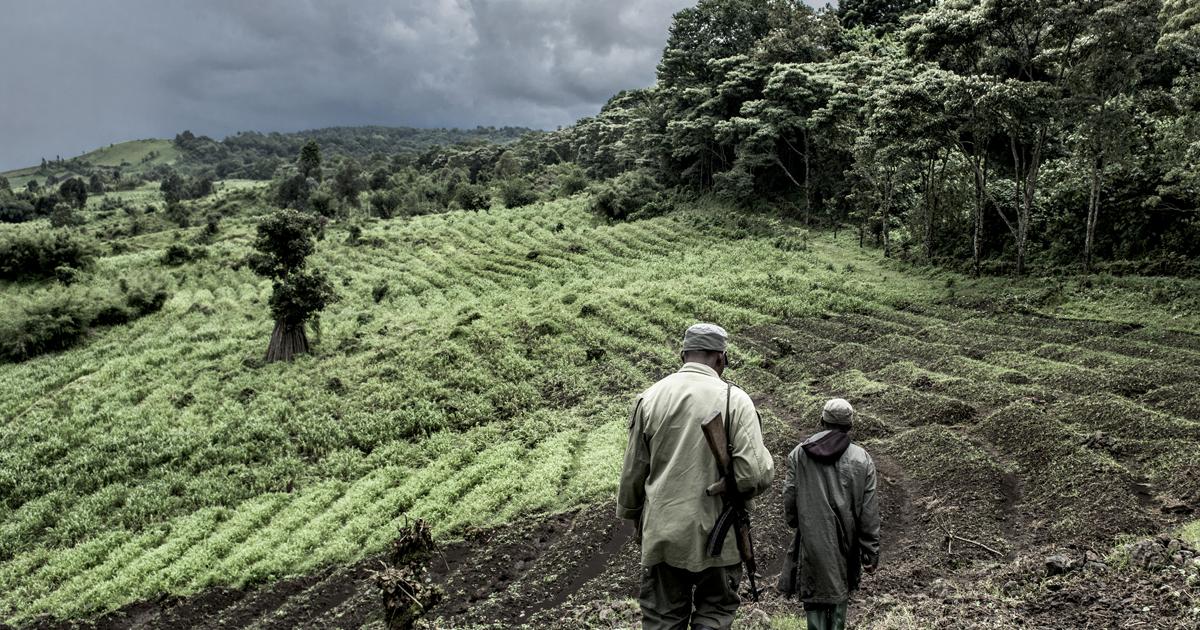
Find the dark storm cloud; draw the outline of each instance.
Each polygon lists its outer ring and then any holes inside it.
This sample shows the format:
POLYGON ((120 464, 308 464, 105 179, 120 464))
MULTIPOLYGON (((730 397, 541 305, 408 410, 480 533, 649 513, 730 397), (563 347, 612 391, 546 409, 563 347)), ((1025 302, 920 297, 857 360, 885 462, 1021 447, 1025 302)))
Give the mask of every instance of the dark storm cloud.
POLYGON ((0 169, 20 166, 60 154, 66 157, 107 143, 142 137, 167 137, 183 129, 219 136, 242 129, 289 130, 335 125, 372 124, 428 126, 520 125, 552 128, 592 113, 616 90, 651 84, 672 14, 690 0, 450 0, 325 2, 288 0, 191 2, 159 0, 103 2, 53 0, 10 4, 0 28, 0 169))
POLYGON ((185 128, 217 137, 239 130, 286 130, 358 124, 433 126, 517 125, 548 128, 594 113, 617 90, 651 85, 672 14, 695 0, 359 0, 340 2, 309 0, 113 0, 45 0, 7 3, 0 26, 0 169, 22 166, 59 154, 67 157, 112 142, 145 137, 168 137, 185 128))

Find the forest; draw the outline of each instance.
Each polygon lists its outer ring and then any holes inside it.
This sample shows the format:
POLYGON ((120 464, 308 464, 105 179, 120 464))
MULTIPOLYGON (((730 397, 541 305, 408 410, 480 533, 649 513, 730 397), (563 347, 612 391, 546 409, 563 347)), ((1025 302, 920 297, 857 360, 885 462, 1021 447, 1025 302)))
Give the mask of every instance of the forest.
POLYGON ((568 156, 598 178, 638 170, 664 185, 830 225, 848 224, 889 255, 954 265, 974 273, 1068 268, 1087 271, 1104 260, 1113 269, 1193 275, 1200 225, 1200 83, 1197 79, 1200 8, 1187 0, 979 1, 843 2, 837 12, 811 10, 800 2, 705 1, 676 15, 654 87, 615 95, 600 113, 548 138, 550 155, 568 156))
MULTIPOLYGON (((384 128, 331 129, 291 134, 240 133, 220 141, 182 131, 171 144, 182 154, 173 169, 200 178, 280 179, 305 141, 316 141, 330 157, 354 159, 343 177, 364 177, 373 191, 401 169, 439 189, 417 200, 409 184, 374 201, 380 213, 396 212, 404 195, 409 212, 428 212, 476 194, 464 187, 505 180, 505 194, 516 200, 529 188, 545 188, 565 167, 578 166, 590 180, 609 182, 616 206, 703 195, 816 225, 848 227, 886 254, 984 274, 1070 270, 1195 276, 1200 232, 1200 46, 1200 10, 1186 0, 988 1, 845 2, 836 10, 815 10, 795 0, 707 0, 676 15, 653 87, 617 93, 596 115, 550 133, 511 128, 435 132, 384 128)), ((48 216, 54 205, 23 191, 8 196, 2 216, 48 216)), ((103 172, 87 184, 99 191, 106 184, 103 172)), ((170 174, 164 165, 149 174, 154 180, 170 174)))

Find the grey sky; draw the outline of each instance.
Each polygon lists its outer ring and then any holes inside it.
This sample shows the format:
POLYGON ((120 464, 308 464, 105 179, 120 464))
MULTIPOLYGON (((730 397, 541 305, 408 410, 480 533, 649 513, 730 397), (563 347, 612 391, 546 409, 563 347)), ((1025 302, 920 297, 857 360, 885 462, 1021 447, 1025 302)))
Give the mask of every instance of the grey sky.
POLYGON ((551 128, 596 112, 605 99, 621 89, 651 85, 672 14, 695 0, 359 0, 340 2, 313 0, 15 0, 6 4, 0 24, 0 170, 35 164, 41 157, 70 156, 113 142, 150 137, 170 137, 184 129, 217 137, 239 130, 284 131, 339 125, 453 126, 510 125, 551 128))

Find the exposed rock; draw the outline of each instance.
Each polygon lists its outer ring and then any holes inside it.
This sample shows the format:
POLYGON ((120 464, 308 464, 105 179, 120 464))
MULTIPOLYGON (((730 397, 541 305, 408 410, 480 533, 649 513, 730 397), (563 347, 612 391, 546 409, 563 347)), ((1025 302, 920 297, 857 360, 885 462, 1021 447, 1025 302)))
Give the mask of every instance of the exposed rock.
POLYGON ((1161 512, 1165 514, 1191 514, 1194 510, 1190 505, 1180 500, 1171 498, 1163 499, 1163 504, 1161 507, 1161 512))
POLYGON ((1128 544, 1125 548, 1129 555, 1131 564, 1137 568, 1154 571, 1169 567, 1185 568, 1199 554, 1195 549, 1189 546, 1187 542, 1165 534, 1157 537, 1128 544))
POLYGON ((1046 558, 1045 563, 1046 572, 1048 576, 1053 576, 1065 574, 1074 568, 1071 559, 1064 555, 1054 555, 1046 558))

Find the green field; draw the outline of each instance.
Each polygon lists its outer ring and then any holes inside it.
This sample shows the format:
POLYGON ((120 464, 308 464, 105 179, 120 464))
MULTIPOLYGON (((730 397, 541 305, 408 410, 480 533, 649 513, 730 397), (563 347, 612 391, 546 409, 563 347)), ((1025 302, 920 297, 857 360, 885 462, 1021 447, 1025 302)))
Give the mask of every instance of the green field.
MULTIPOLYGON (((347 244, 344 228, 330 228, 312 262, 330 273, 341 299, 321 315, 315 353, 290 364, 262 364, 272 324, 266 311, 270 285, 236 262, 249 251, 255 217, 226 218, 207 259, 170 269, 158 267, 162 248, 197 228, 150 233, 128 239, 128 252, 102 258, 88 283, 148 272, 166 276, 174 293, 162 312, 96 333, 82 347, 16 364, 0 364, 0 497, 0 617, 19 624, 41 614, 72 618, 167 593, 186 594, 214 585, 240 586, 354 561, 383 549, 405 516, 427 518, 439 536, 604 499, 613 491, 625 438, 627 404, 638 390, 673 368, 679 331, 695 320, 719 321, 734 333, 735 378, 775 400, 766 411, 770 433, 781 431, 778 414, 803 414, 828 390, 864 403, 862 436, 906 467, 917 485, 965 508, 995 509, 945 480, 968 477, 998 492, 1004 474, 1036 467, 1042 453, 1025 447, 1026 432, 1046 427, 1022 400, 1047 399, 1074 421, 1061 425, 1063 457, 1081 467, 1057 469, 1025 489, 1031 502, 1053 499, 1063 484, 1096 495, 1062 504, 1060 522, 1034 528, 1049 539, 1065 540, 1101 511, 1130 500, 1119 481, 1134 475, 1164 489, 1190 488, 1197 431, 1194 380, 1200 348, 1177 348, 1170 368, 1145 358, 1197 326, 1196 311, 1155 308, 1149 326, 1119 340, 1111 327, 1064 321, 1039 327, 1028 315, 984 315, 960 305, 985 295, 1091 317, 1111 317, 1159 286, 1147 279, 1108 280, 1091 289, 1046 281, 972 281, 944 272, 914 270, 882 259, 845 235, 838 240, 765 218, 732 216, 722 207, 702 207, 646 221, 608 224, 588 213, 584 196, 520 208, 367 222, 359 245, 347 244), (1125 463, 1073 445, 1077 436, 1102 428, 1145 456, 1125 463), (1184 442, 1145 438, 1136 432, 1144 415, 1184 442)), ((994 521, 985 521, 972 535, 1003 539, 994 521)), ((0 293, 28 291, 30 287, 8 283, 0 293)))

